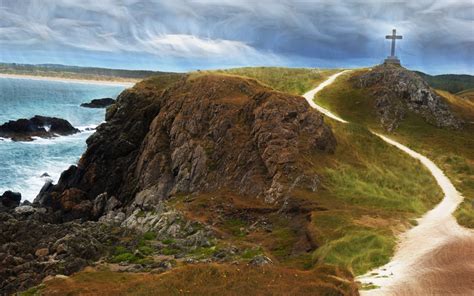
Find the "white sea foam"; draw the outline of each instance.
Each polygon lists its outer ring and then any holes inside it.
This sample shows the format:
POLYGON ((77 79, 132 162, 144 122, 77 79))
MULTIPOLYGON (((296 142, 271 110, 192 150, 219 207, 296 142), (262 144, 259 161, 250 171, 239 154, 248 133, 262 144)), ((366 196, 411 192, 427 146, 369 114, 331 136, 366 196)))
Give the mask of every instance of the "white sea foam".
POLYGON ((81 132, 86 133, 91 133, 95 132, 96 129, 98 125, 88 125, 84 126, 79 126, 75 128, 79 129, 81 132))
POLYGON ((81 103, 89 101, 94 98, 107 97, 115 98, 124 88, 111 85, 71 84, 34 80, 0 79, 0 104, 3 112, 0 112, 0 123, 21 118, 30 118, 37 114, 47 116, 63 118, 79 129, 80 133, 67 136, 61 136, 50 138, 36 138, 30 142, 16 142, 9 139, 0 139, 0 195, 3 191, 10 190, 21 192, 23 199, 32 201, 36 196, 48 178, 40 177, 47 172, 53 182, 57 182, 62 171, 66 170, 69 166, 77 163, 86 148, 86 139, 94 133, 97 126, 103 121, 105 110, 84 108, 80 107, 81 103))

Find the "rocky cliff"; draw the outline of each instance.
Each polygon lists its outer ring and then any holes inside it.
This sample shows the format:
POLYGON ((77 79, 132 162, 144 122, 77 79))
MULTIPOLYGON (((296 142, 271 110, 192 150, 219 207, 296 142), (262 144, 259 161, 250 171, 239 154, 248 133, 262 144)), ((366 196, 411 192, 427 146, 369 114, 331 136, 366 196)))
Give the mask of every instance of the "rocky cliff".
POLYGON ((324 124, 322 116, 299 97, 277 92, 263 86, 253 80, 217 75, 195 75, 183 79, 168 88, 151 87, 145 82, 121 94, 116 104, 107 111, 107 122, 98 127, 96 133, 87 140, 88 148, 78 165, 63 173, 57 185, 47 185, 37 199, 38 203, 44 204, 62 212, 62 219, 88 218, 97 219, 108 211, 120 208, 129 215, 135 208, 147 209, 172 196, 201 192, 208 192, 224 188, 245 196, 251 196, 271 204, 283 205, 295 187, 302 187, 314 190, 318 184, 318 176, 308 170, 304 156, 319 151, 330 154, 336 143, 329 127, 324 124))
MULTIPOLYGON (((57 184, 46 183, 33 204, 16 207, 19 202, 8 193, 2 198, 9 206, 0 215, 0 232, 4 234, 0 251, 0 291, 10 293, 38 284, 47 276, 58 274, 68 275, 88 265, 94 264, 122 272, 147 272, 160 273, 178 266, 218 262, 224 266, 242 265, 251 268, 265 265, 272 270, 301 270, 304 261, 312 265, 311 254, 318 247, 311 217, 313 211, 324 211, 313 194, 319 187, 319 177, 315 172, 320 160, 335 150, 336 142, 331 130, 324 122, 321 114, 311 108, 303 98, 271 90, 254 80, 222 75, 198 74, 174 77, 168 81, 149 79, 122 93, 116 102, 107 109, 106 120, 87 141, 87 150, 76 166, 72 166, 62 174, 57 184)), ((318 263, 317 271, 310 281, 315 294, 359 295, 353 277, 346 269, 318 263)))
POLYGON ((369 71, 353 77, 352 82, 358 88, 367 88, 376 98, 375 107, 381 123, 384 128, 390 131, 396 129, 399 124, 406 116, 408 111, 416 112, 429 123, 439 127, 445 127, 457 129, 461 127, 462 121, 454 115, 443 100, 428 84, 425 80, 417 74, 402 67, 395 65, 385 64, 374 67, 369 71))

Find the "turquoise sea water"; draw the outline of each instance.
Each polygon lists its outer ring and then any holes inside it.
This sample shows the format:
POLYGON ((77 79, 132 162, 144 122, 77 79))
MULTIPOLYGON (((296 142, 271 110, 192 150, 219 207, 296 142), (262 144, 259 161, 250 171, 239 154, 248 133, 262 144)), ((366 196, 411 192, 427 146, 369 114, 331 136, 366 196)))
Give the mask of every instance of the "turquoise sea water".
POLYGON ((80 104, 97 98, 108 97, 115 98, 125 87, 125 86, 92 84, 39 80, 0 78, 0 125, 10 120, 16 120, 22 118, 30 118, 35 115, 52 116, 66 119, 74 126, 82 131, 78 134, 50 139, 38 139, 32 142, 14 142, 0 138, 0 195, 7 190, 22 192, 22 200, 26 199, 32 201, 48 178, 40 176, 47 172, 55 183, 58 179, 61 172, 77 162, 86 148, 86 139, 94 132, 85 130, 89 127, 94 127, 104 121, 105 109, 92 109, 80 107, 80 104))

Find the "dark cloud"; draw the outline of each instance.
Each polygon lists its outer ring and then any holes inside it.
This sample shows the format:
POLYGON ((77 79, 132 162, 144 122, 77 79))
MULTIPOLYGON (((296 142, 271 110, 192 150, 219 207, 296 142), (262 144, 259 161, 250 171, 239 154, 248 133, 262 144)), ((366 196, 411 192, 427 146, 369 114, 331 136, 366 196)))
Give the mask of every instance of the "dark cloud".
POLYGON ((266 64, 271 65, 277 64, 305 66, 362 66, 379 62, 388 54, 389 44, 384 38, 394 26, 404 37, 398 48, 398 53, 405 65, 430 71, 474 72, 474 5, 472 0, 377 1, 373 0, 357 1, 274 1, 198 0, 194 1, 110 0, 60 0, 54 1, 32 0, 0 0, 0 47, 3 59, 14 59, 17 53, 22 53, 27 61, 34 51, 41 52, 41 57, 47 57, 48 53, 54 57, 78 54, 87 63, 87 56, 91 56, 91 62, 100 63, 103 56, 114 57, 108 64, 120 67, 129 66, 128 61, 140 62, 144 57, 155 60, 146 66, 182 69, 197 67, 211 67, 266 64))

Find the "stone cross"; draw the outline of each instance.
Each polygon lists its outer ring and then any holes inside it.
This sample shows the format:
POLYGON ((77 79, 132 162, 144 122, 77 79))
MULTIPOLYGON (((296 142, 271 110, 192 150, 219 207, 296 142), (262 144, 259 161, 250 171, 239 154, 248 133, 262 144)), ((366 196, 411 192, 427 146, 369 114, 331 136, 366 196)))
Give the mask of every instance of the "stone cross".
POLYGON ((393 29, 392 31, 392 35, 386 35, 386 39, 390 39, 392 40, 391 49, 391 56, 394 57, 395 57, 395 45, 396 39, 402 39, 402 36, 400 35, 396 35, 396 29, 393 29))
POLYGON ((402 39, 402 36, 400 35, 396 35, 396 29, 393 29, 392 31, 392 35, 388 35, 387 34, 386 39, 390 39, 392 40, 391 49, 391 55, 385 59, 384 63, 389 64, 395 64, 400 65, 400 61, 395 55, 395 45, 396 39, 402 39))

